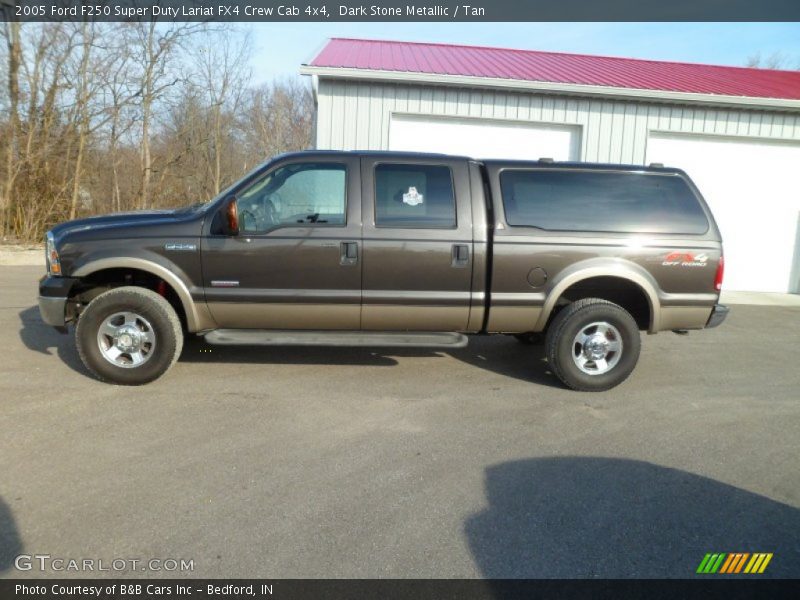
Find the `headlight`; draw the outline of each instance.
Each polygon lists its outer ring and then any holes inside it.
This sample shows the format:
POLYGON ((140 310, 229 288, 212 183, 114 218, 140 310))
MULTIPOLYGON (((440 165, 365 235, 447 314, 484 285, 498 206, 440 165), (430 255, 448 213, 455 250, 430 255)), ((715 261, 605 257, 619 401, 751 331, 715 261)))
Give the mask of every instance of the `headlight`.
POLYGON ((46 251, 46 265, 48 274, 53 275, 61 275, 60 259, 55 245, 54 238, 51 232, 47 232, 45 245, 46 251))

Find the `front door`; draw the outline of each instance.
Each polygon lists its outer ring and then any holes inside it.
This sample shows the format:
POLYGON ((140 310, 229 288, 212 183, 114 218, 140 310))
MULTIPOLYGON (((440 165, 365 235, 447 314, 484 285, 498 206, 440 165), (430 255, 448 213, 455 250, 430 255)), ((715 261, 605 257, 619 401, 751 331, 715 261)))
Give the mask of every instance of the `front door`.
POLYGON ((468 328, 473 264, 472 219, 467 161, 444 158, 428 160, 375 155, 362 158, 364 238, 362 326, 364 330, 463 331, 468 328))
POLYGON ((360 327, 361 293, 361 211, 359 162, 357 158, 342 156, 318 156, 286 159, 270 167, 259 177, 236 192, 240 233, 236 237, 217 234, 210 227, 203 241, 203 274, 206 299, 211 313, 220 328, 329 329, 356 330, 360 327))

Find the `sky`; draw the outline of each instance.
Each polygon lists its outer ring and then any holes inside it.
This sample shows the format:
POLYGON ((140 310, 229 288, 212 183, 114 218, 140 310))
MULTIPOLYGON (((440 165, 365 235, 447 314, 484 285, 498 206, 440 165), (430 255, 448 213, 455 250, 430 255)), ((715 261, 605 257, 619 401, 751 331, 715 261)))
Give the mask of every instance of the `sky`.
POLYGON ((758 54, 765 58, 778 52, 788 60, 787 68, 800 68, 800 23, 280 23, 258 23, 243 26, 250 34, 254 49, 252 63, 254 81, 258 83, 297 74, 300 64, 311 59, 329 37, 346 37, 451 43, 580 53, 740 66, 744 66, 749 57, 758 54))

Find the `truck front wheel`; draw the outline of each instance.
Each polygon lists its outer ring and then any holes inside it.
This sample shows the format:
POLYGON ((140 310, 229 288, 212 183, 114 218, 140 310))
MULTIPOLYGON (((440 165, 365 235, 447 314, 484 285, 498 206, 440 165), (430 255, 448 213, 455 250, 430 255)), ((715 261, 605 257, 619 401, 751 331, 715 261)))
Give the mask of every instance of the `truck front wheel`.
POLYGON ((639 332, 636 322, 630 314, 620 306, 602 299, 588 298, 571 303, 558 313, 548 329, 546 339, 546 355, 554 374, 567 386, 578 391, 602 391, 610 389, 623 382, 631 373, 637 364, 641 346, 639 332))
POLYGON ((92 300, 80 316, 75 333, 78 352, 86 368, 100 380, 125 385, 141 385, 155 380, 168 370, 177 359, 182 349, 183 335, 178 315, 166 299, 151 290, 132 286, 114 288, 99 295, 92 300))

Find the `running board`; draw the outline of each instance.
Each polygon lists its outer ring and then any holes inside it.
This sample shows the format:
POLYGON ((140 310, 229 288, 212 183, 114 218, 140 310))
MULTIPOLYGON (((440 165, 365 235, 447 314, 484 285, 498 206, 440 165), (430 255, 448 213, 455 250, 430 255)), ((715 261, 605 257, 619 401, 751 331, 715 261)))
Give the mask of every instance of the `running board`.
POLYGON ((384 347, 399 347, 406 346, 428 348, 462 348, 467 346, 468 338, 465 334, 446 332, 384 332, 268 330, 224 329, 209 331, 204 337, 207 343, 217 345, 261 345, 278 346, 282 345, 317 346, 384 347))

